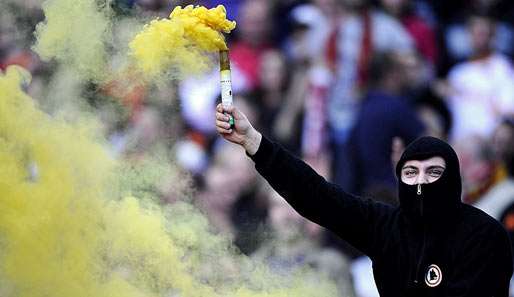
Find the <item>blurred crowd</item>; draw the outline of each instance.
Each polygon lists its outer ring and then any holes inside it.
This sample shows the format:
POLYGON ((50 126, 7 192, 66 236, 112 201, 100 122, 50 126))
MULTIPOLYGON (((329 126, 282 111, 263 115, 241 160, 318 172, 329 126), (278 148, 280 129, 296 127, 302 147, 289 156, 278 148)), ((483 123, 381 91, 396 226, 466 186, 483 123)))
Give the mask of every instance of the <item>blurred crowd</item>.
MULTIPOLYGON (((396 180, 393 167, 406 144, 422 135, 432 135, 449 141, 459 153, 463 180, 463 201, 476 206, 504 224, 508 231, 514 234, 514 46, 514 2, 507 0, 465 0, 448 1, 426 0, 208 0, 201 1, 119 0, 112 3, 118 16, 132 15, 142 18, 166 16, 174 5, 201 4, 209 7, 224 4, 230 18, 236 20, 237 28, 228 38, 231 59, 234 102, 246 114, 257 129, 305 160, 322 175, 353 193, 396 205, 396 180)), ((156 151, 168 153, 184 178, 190 178, 195 191, 193 201, 208 216, 215 231, 230 237, 241 252, 269 264, 272 269, 282 273, 307 265, 336 281, 342 296, 376 296, 369 261, 358 252, 320 227, 301 218, 257 175, 251 162, 240 149, 220 139, 214 131, 214 107, 220 99, 219 68, 208 73, 156 87, 139 85, 128 92, 119 91, 124 87, 113 82, 98 86, 83 85, 81 95, 105 122, 105 134, 116 156, 137 162, 138 156, 156 151), (121 107, 99 103, 103 97, 120 97, 121 107), (112 121, 112 113, 119 115, 112 121)), ((14 1, 0 16, 0 70, 12 64, 22 65, 33 73, 34 79, 28 90, 36 98, 44 98, 57 67, 52 63, 43 63, 31 49, 34 26, 44 18, 39 0, 14 1)), ((171 203, 177 198, 173 191, 162 191, 163 201, 171 203)))

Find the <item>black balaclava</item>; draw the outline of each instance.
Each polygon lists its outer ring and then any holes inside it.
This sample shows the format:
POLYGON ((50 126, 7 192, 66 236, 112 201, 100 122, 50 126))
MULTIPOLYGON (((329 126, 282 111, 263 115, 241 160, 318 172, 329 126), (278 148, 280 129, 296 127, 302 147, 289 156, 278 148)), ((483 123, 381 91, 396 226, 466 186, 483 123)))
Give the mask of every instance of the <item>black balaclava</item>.
POLYGON ((437 138, 425 136, 417 139, 407 146, 396 166, 396 174, 398 179, 400 208, 411 218, 417 221, 428 223, 435 222, 443 222, 452 217, 452 213, 456 211, 461 203, 461 180, 458 157, 456 153, 449 144, 437 138), (446 161, 446 167, 441 177, 432 183, 425 184, 421 184, 421 193, 418 192, 418 185, 408 185, 401 181, 401 170, 406 161, 413 160, 425 160, 436 156, 440 156, 446 161))

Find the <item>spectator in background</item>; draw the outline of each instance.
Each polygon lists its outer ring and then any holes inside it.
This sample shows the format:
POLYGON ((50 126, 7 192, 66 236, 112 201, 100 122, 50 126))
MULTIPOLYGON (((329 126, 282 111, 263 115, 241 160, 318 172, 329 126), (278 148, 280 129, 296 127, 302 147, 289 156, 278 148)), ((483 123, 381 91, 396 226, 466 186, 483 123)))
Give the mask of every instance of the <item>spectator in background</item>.
POLYGON ((495 21, 486 15, 474 15, 469 18, 468 27, 471 37, 473 54, 471 58, 464 62, 457 65, 449 72, 448 79, 451 93, 448 98, 449 105, 454 119, 454 123, 451 133, 451 140, 455 143, 465 143, 468 138, 477 137, 486 138, 492 134, 503 116, 514 113, 514 69, 509 58, 495 50, 492 46, 492 42, 495 32, 495 21))
MULTIPOLYGON (((293 28, 290 35, 285 44, 285 50, 293 66, 293 72, 291 80, 291 90, 290 94, 292 107, 283 109, 290 114, 294 114, 289 110, 297 110, 301 106, 303 115, 303 125, 301 139, 301 154, 306 161, 323 175, 329 178, 331 157, 329 151, 327 121, 327 95, 333 79, 332 73, 328 68, 324 59, 325 47, 331 30, 338 22, 341 6, 334 0, 316 0, 310 3, 297 6, 291 12, 290 17, 293 23, 293 28)), ((283 125, 282 121, 277 123, 277 129, 280 135, 291 134, 291 125, 283 125)))
MULTIPOLYGON (((494 150, 497 157, 502 160, 506 169, 507 175, 505 179, 497 184, 492 188, 477 202, 475 206, 481 209, 493 217, 497 219, 503 224, 510 236, 512 248, 514 251, 514 118, 506 118, 496 130, 493 139, 494 150)), ((511 281, 511 286, 510 291, 514 293, 514 277, 511 281)))
POLYGON ((436 35, 434 29, 429 24, 429 23, 415 13, 413 0, 380 0, 381 7, 389 14, 399 20, 410 35, 414 42, 417 49, 424 59, 432 65, 436 65, 438 56, 436 35))
POLYGON ((415 99, 414 103, 419 117, 425 128, 425 135, 427 135, 447 140, 452 122, 451 115, 446 103, 430 89, 425 89, 423 93, 419 94, 415 99))
MULTIPOLYGON (((33 40, 32 36, 28 37, 25 31, 33 26, 32 22, 36 22, 39 20, 41 12, 34 4, 29 1, 27 4, 27 15, 22 17, 15 14, 10 10, 0 11, 0 65, 0 70, 4 70, 11 65, 18 65, 26 69, 33 74, 41 68, 41 62, 38 56, 32 51, 28 49, 33 40), (30 23, 29 21, 31 17, 33 18, 30 23)), ((0 6, 0 10, 4 7, 0 6)))
POLYGON ((438 93, 434 83, 431 68, 420 56, 418 53, 410 52, 397 56, 405 72, 406 84, 405 97, 411 101, 415 107, 419 116, 425 127, 425 135, 433 136, 442 139, 448 139, 449 132, 452 124, 451 114, 445 101, 438 93))
POLYGON ((346 145, 351 129, 355 122, 357 115, 358 100, 368 78, 368 67, 372 53, 383 51, 394 51, 405 52, 414 49, 412 40, 401 24, 393 18, 378 10, 373 10, 366 0, 341 0, 342 11, 327 41, 326 55, 328 67, 333 70, 334 80, 328 96, 327 112, 333 146, 334 163, 334 181, 340 182, 340 173, 336 168, 345 168, 350 160, 346 159, 349 154, 346 150, 346 145))
POLYGON ((342 9, 338 21, 332 30, 327 42, 326 53, 328 66, 334 71, 335 81, 331 92, 329 110, 330 122, 337 140, 343 140, 347 135, 355 117, 355 106, 359 93, 365 85, 367 78, 367 72, 370 59, 373 52, 392 50, 403 51, 410 51, 413 47, 412 40, 407 32, 403 29, 402 25, 393 18, 378 10, 372 9, 367 0, 341 0, 342 9))
MULTIPOLYGON (((501 220, 507 210, 514 201, 514 119, 505 119, 496 129, 492 139, 492 144, 494 148, 495 157, 502 165, 506 170, 506 177, 490 188, 474 205, 478 208, 484 211, 496 219, 501 220)), ((509 223, 507 226, 511 232, 514 231, 514 224, 511 223, 512 219, 509 218, 509 223)))
MULTIPOLYGON (((495 51, 514 57, 514 22, 512 17, 514 16, 514 5, 512 1, 492 0, 472 0, 470 1, 462 1, 461 7, 451 7, 446 13, 450 14, 447 20, 448 24, 440 23, 444 36, 444 44, 440 45, 446 49, 446 61, 441 65, 443 69, 442 74, 456 63, 468 59, 474 55, 473 40, 473 33, 469 29, 469 16, 474 14, 485 15, 489 15, 495 22, 495 33, 491 40, 491 48, 495 51)), ((446 5, 452 6, 455 1, 437 1, 440 2, 449 2, 446 5)))
POLYGON ((489 138, 469 137, 466 142, 462 142, 455 145, 455 149, 459 151, 461 160, 463 184, 463 201, 469 204, 473 204, 499 182, 505 178, 505 170, 494 156, 489 138))
POLYGON ((355 296, 351 280, 349 260, 337 251, 333 249, 322 246, 321 241, 324 230, 320 226, 308 221, 303 218, 295 211, 268 185, 266 185, 267 193, 269 197, 269 214, 268 221, 271 228, 271 238, 260 248, 251 257, 265 263, 274 271, 285 275, 307 266, 316 273, 307 275, 306 277, 318 279, 328 278, 336 284, 339 292, 338 296, 351 297, 355 296))
MULTIPOLYGON (((352 193, 360 195, 367 195, 380 192, 382 197, 395 197, 396 180, 391 159, 394 138, 400 138, 406 145, 424 133, 424 127, 414 108, 407 99, 403 97, 407 84, 406 70, 400 59, 400 54, 391 52, 377 54, 373 59, 370 66, 369 79, 370 89, 360 104, 358 115, 348 143, 350 154, 348 158, 353 163, 350 171, 347 166, 337 168, 341 175, 348 184, 341 183, 345 189, 351 189, 352 193)), ((396 200, 386 202, 394 204, 396 200)))
POLYGON ((230 51, 230 57, 233 68, 237 68, 241 73, 248 84, 249 91, 256 89, 259 85, 259 67, 263 54, 268 50, 272 48, 271 29, 272 31, 272 7, 269 1, 265 0, 246 0, 240 5, 237 22, 238 25, 235 32, 237 38, 229 45, 230 51))
POLYGON ((290 59, 299 63, 308 61, 312 63, 320 63, 324 62, 324 56, 328 39, 332 29, 336 26, 339 21, 341 10, 341 6, 337 0, 314 0, 307 3, 294 7, 290 12, 288 19, 290 22, 290 33, 284 43, 284 50, 290 59))
POLYGON ((284 95, 287 90, 289 75, 288 67, 284 55, 279 50, 270 50, 262 55, 258 69, 258 76, 259 87, 255 93, 256 106, 259 111, 259 118, 258 122, 263 131, 264 134, 275 138, 273 134, 273 125, 278 113, 284 105, 286 99, 284 95))
POLYGON ((284 54, 277 50, 270 50, 262 55, 259 71, 259 83, 260 87, 254 92, 255 103, 259 114, 259 118, 257 125, 262 128, 264 134, 281 141, 292 151, 298 152, 301 132, 300 128, 303 110, 303 91, 305 91, 305 82, 298 79, 297 72, 293 72, 298 67, 291 67, 287 62, 284 54))
POLYGON ((492 137, 493 150, 495 155, 497 159, 501 161, 506 168, 513 157, 514 159, 514 116, 510 116, 503 119, 500 125, 496 128, 493 136, 492 137))
POLYGON ((237 235, 237 226, 234 225, 230 216, 231 210, 241 194, 245 192, 255 181, 256 176, 252 169, 252 164, 244 156, 244 152, 239 148, 221 142, 215 150, 212 163, 204 173, 204 185, 198 195, 197 205, 204 210, 215 230, 229 236, 234 240, 237 235))
POLYGON ((0 21, 0 70, 4 71, 7 68, 8 64, 6 60, 9 54, 15 46, 15 39, 16 33, 15 18, 10 14, 4 12, 0 12, 1 16, 0 21))
POLYGON ((234 244, 244 255, 251 255, 269 240, 270 227, 267 223, 269 212, 269 199, 267 189, 260 179, 252 179, 242 190, 237 196, 230 210, 230 220, 234 228, 234 244))

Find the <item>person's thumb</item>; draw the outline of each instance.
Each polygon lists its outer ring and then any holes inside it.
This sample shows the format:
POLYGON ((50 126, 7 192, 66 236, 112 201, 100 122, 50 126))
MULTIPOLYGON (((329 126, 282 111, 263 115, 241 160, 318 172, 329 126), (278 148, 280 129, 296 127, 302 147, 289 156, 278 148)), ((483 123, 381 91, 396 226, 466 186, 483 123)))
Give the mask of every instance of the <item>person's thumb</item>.
POLYGON ((245 117, 245 116, 237 107, 233 106, 233 108, 232 112, 231 112, 234 118, 234 119, 238 120, 240 119, 244 119, 245 117))

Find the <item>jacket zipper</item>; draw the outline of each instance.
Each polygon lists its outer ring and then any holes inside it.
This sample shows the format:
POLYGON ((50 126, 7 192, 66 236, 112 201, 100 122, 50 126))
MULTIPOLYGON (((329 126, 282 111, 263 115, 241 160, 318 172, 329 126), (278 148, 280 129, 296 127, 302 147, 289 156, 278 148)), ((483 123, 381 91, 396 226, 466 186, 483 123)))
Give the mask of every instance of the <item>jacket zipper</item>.
POLYGON ((426 230, 424 230, 424 232, 422 244, 421 251, 417 266, 416 271, 414 283, 417 284, 419 283, 419 280, 418 280, 422 262, 424 257, 426 242, 426 230))
MULTIPOLYGON (((424 223, 423 224, 423 238, 422 242, 421 251, 418 262, 416 270, 415 278, 414 283, 417 284, 419 283, 419 280, 418 280, 421 267, 425 251, 426 239, 426 229, 424 223)), ((417 195, 421 196, 422 193, 421 186, 421 184, 417 184, 417 195)), ((423 203, 421 200, 420 209, 421 217, 423 217, 423 203)), ((422 199, 421 197, 419 198, 422 199)))

